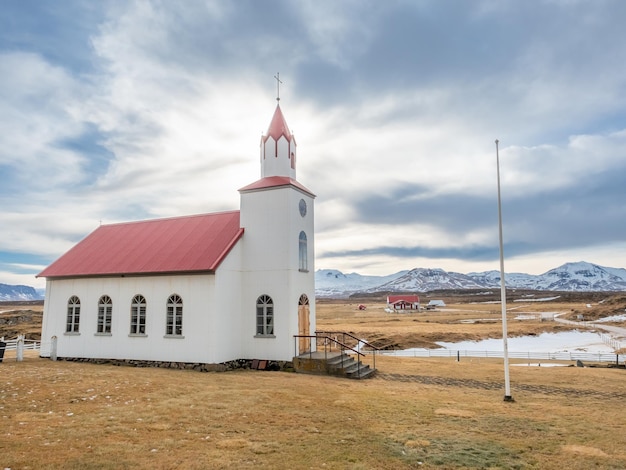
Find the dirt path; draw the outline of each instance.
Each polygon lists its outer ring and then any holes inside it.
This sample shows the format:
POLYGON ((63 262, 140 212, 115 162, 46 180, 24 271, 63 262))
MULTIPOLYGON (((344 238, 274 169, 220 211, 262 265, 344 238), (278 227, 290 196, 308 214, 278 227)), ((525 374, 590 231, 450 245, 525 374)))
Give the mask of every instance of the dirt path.
MULTIPOLYGON (((397 381, 418 383, 428 385, 433 385, 463 387, 478 389, 493 390, 503 390, 503 383, 495 382, 487 382, 470 379, 459 379, 444 377, 399 374, 393 373, 382 373, 378 372, 373 380, 397 381)), ((555 387, 550 386, 523 384, 512 384, 512 391, 523 391, 553 395, 561 395, 569 397, 589 397, 603 399, 626 399, 626 392, 606 392, 602 391, 555 387)))
POLYGON ((565 324, 586 328, 600 329, 611 333, 615 340, 626 340, 626 328, 610 325, 606 325, 601 323, 595 322, 579 322, 558 318, 558 316, 555 316, 555 321, 565 324))

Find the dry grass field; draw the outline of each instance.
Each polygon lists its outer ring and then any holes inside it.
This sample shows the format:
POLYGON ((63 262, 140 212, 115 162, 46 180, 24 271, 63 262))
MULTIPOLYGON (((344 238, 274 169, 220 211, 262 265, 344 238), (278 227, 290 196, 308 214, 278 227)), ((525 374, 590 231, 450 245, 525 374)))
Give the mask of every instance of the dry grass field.
MULTIPOLYGON (((625 369, 593 367, 511 367, 512 403, 503 402, 503 368, 500 360, 377 357, 378 377, 363 381, 280 372, 242 371, 220 373, 84 364, 40 359, 28 351, 25 361, 17 363, 9 351, 0 367, 0 468, 23 469, 115 469, 136 468, 229 469, 252 468, 291 469, 456 469, 460 468, 549 469, 626 469, 626 411, 625 369)), ((322 302, 318 304, 318 329, 343 329, 404 346, 441 339, 496 336, 501 325, 490 317, 499 315, 499 305, 450 305, 446 312, 395 316, 382 312, 380 302, 372 302, 364 312, 349 302, 322 302), (479 319, 475 324, 459 322, 479 319)), ((524 333, 557 327, 553 322, 514 322, 512 311, 509 331, 524 333)), ((570 303, 519 307, 519 311, 573 310, 578 307, 570 303)))
MULTIPOLYGON (((329 330, 346 331, 367 340, 380 349, 405 349, 413 347, 436 347, 434 341, 445 341, 452 342, 502 337, 501 304, 468 302, 466 297, 459 298, 446 299, 446 308, 418 313, 404 314, 390 314, 384 311, 385 303, 382 299, 360 299, 342 302, 331 300, 318 300, 317 309, 318 330, 329 330), (359 310, 358 305, 364 305, 367 309, 359 310)), ((601 296, 589 294, 594 300, 578 295, 575 299, 564 301, 560 299, 548 302, 510 302, 507 306, 507 324, 509 336, 521 336, 546 332, 568 331, 576 327, 548 321, 541 321, 541 312, 551 312, 563 314, 563 318, 575 319, 578 314, 583 314, 585 319, 589 320, 625 312, 626 304, 626 296, 612 294, 601 296), (515 320, 519 316, 528 317, 533 315, 538 317, 534 320, 515 320)), ((626 321, 615 325, 626 327, 626 321)))

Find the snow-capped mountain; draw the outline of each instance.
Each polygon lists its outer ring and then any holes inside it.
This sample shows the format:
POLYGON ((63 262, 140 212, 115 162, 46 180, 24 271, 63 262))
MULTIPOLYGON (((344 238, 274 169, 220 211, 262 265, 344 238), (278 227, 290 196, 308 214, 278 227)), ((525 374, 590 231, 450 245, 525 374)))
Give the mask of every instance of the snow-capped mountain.
POLYGON ((339 298, 348 296, 351 293, 365 290, 371 287, 375 287, 403 276, 408 271, 401 271, 397 273, 385 276, 366 276, 355 273, 345 274, 337 270, 326 270, 317 270, 315 274, 316 292, 316 296, 321 297, 330 297, 339 298))
MULTIPOLYGON (((538 276, 521 273, 505 273, 506 283, 508 287, 511 287, 525 289, 536 289, 537 279, 538 276)), ((501 279, 500 271, 493 270, 479 273, 468 273, 468 276, 471 278, 482 287, 500 287, 500 277, 501 279)))
POLYGON ((467 275, 454 272, 447 272, 441 269, 416 268, 410 271, 398 278, 373 288, 367 289, 367 292, 385 291, 392 292, 404 292, 417 290, 423 292, 440 289, 472 289, 484 287, 467 275))
MULTIPOLYGON (((626 269, 620 268, 609 268, 585 262, 577 262, 565 264, 540 275, 531 275, 519 273, 505 274, 506 287, 539 290, 562 291, 617 291, 626 290, 626 269)), ((500 287, 500 271, 489 271, 482 273, 470 273, 469 276, 485 286, 494 287, 500 287)))
MULTIPOLYGON (((355 292, 373 293, 378 292, 426 292, 434 290, 457 289, 491 289, 500 287, 500 271, 492 271, 464 274, 436 269, 417 268, 412 270, 400 272, 389 276, 364 276, 354 273, 346 275, 336 270, 324 270, 316 272, 316 294, 320 297, 346 297, 355 292)), ((540 275, 532 275, 521 273, 505 274, 506 285, 510 288, 555 291, 619 291, 626 290, 626 269, 605 267, 585 262, 577 262, 565 264, 540 275)))
POLYGON ((540 280, 537 285, 537 289, 568 291, 605 291, 626 290, 626 269, 606 268, 591 263, 581 262, 567 263, 562 266, 551 270, 541 275, 540 280))
POLYGON ((0 301, 23 301, 40 300, 43 298, 33 287, 21 285, 9 285, 0 283, 0 301))

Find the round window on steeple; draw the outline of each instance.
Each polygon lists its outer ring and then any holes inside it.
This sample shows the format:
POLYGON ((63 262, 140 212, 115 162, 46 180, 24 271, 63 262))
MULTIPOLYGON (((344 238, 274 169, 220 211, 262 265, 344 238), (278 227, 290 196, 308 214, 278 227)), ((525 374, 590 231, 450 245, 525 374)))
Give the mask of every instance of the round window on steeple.
POLYGON ((299 207, 300 215, 304 218, 307 212, 307 205, 305 200, 304 199, 300 199, 299 203, 299 207))

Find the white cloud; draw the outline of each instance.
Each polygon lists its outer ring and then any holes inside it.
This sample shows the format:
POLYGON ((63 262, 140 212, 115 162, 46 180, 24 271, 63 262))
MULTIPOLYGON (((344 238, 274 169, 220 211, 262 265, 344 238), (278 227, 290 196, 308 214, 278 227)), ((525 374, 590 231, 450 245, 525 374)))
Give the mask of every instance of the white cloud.
MULTIPOLYGON (((14 285, 21 285, 30 286, 39 289, 45 288, 46 283, 44 279, 35 278, 35 274, 19 274, 12 271, 6 271, 0 270, 0 278, 3 284, 14 285)), ((39 272, 38 267, 35 267, 34 271, 39 272)))
POLYGON ((372 28, 380 8, 376 3, 369 3, 365 9, 362 1, 354 0, 348 0, 340 2, 322 2, 314 0, 306 0, 299 3, 299 8, 295 8, 295 13, 299 15, 302 23, 306 28, 306 32, 311 42, 315 48, 314 53, 329 63, 344 69, 348 69, 355 58, 364 53, 372 39, 373 33, 372 28))
POLYGON ((76 120, 71 109, 85 92, 85 87, 71 77, 64 69, 50 64, 34 53, 10 52, 0 54, 0 126, 4 130, 0 135, 0 163, 12 168, 14 178, 21 182, 31 183, 33 172, 47 176, 47 185, 63 185, 82 181, 81 168, 85 157, 77 152, 62 147, 63 141, 77 137, 83 132, 84 123, 76 120))
POLYGON ((501 169, 503 177, 503 185, 508 193, 515 195, 536 193, 560 187, 576 186, 586 179, 594 178, 611 168, 615 171, 626 172, 626 162, 624 158, 626 151, 626 129, 604 135, 572 135, 566 144, 554 144, 523 148, 515 146, 501 149, 501 169))

